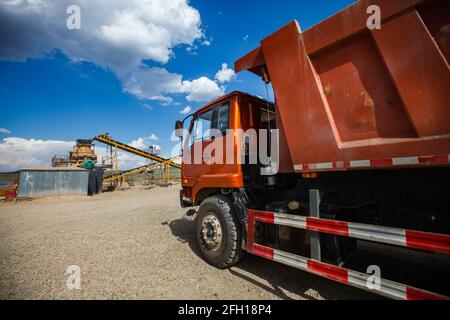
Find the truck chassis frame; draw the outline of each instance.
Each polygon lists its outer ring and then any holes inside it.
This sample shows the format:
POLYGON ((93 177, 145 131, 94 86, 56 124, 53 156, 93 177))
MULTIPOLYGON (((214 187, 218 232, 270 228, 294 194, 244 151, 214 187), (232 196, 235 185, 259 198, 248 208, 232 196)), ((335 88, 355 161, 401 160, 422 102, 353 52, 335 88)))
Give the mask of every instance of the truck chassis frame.
POLYGON ((277 262, 354 287, 379 294, 389 298, 404 300, 449 300, 449 297, 385 279, 380 278, 378 287, 368 287, 367 282, 372 275, 325 263, 321 261, 319 233, 324 233, 376 242, 410 248, 450 254, 450 236, 448 235, 358 223, 325 219, 319 218, 319 210, 320 198, 318 190, 310 190, 310 217, 247 209, 247 252, 277 262), (293 254, 258 244, 254 240, 254 228, 256 221, 268 224, 292 227, 311 231, 311 258, 293 254))

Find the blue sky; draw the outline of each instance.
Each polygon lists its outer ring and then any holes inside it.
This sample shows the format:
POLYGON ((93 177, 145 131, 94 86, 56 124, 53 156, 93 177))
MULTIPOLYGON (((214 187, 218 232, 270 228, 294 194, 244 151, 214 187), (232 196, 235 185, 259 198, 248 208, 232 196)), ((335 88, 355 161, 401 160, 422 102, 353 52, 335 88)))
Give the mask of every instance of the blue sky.
MULTIPOLYGON (((0 52, 0 128, 8 129, 0 134, 0 139, 11 137, 57 141, 73 141, 78 138, 84 138, 107 132, 120 141, 128 142, 154 134, 159 138, 150 142, 160 145, 163 153, 169 154, 174 142, 170 139, 174 121, 184 117, 179 112, 188 105, 194 110, 208 101, 190 101, 186 99, 188 92, 170 93, 163 95, 171 99, 170 104, 163 100, 147 99, 124 90, 125 75, 130 69, 124 70, 115 65, 95 57, 96 52, 104 53, 99 49, 85 56, 81 50, 54 47, 52 50, 52 44, 65 43, 61 39, 57 41, 48 40, 49 45, 38 54, 35 49, 31 54, 25 49, 19 60, 11 54, 24 47, 0 35, 0 41, 9 41, 8 45, 12 48, 9 52, 0 52), (64 53, 69 52, 70 58, 64 53)), ((224 62, 232 69, 234 61, 258 46, 260 40, 296 18, 304 30, 351 4, 354 0, 324 0, 320 1, 298 0, 263 1, 259 0, 233 1, 208 1, 192 0, 186 5, 198 11, 202 23, 198 27, 202 33, 191 44, 188 35, 176 45, 166 45, 172 51, 166 64, 144 55, 141 63, 148 67, 164 68, 170 73, 182 76, 182 80, 191 81, 205 76, 227 92, 235 90, 244 91, 265 97, 264 85, 259 79, 248 73, 239 74, 228 82, 221 83, 214 78, 224 62)), ((3 139, 0 149, 0 170, 15 169, 9 164, 16 157, 30 157, 27 153, 11 152, 3 139)), ((4 4, 0 4, 0 14, 10 14, 9 20, 3 20, 2 26, 14 31, 16 17, 11 8, 1 9, 4 4)), ((70 37, 81 29, 64 33, 62 37, 70 37)), ((79 1, 82 12, 82 27, 84 22, 83 1, 79 1)), ((127 57, 126 49, 121 48, 121 54, 127 57)), ((48 29, 53 27, 53 22, 48 24, 48 29)), ((68 17, 62 13, 61 19, 68 17)), ((108 14, 108 7, 103 9, 108 14)))

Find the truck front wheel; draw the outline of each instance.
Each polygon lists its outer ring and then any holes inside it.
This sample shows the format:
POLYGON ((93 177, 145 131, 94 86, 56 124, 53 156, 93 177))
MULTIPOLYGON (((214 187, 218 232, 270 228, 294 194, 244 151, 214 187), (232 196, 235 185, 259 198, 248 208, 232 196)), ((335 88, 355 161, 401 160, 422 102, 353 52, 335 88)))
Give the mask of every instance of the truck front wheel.
POLYGON ((196 233, 197 231, 197 238, 200 249, 206 261, 212 265, 221 269, 230 267, 239 261, 243 253, 241 245, 242 239, 242 230, 241 225, 235 215, 230 201, 226 196, 219 195, 209 197, 202 201, 198 211, 196 233))

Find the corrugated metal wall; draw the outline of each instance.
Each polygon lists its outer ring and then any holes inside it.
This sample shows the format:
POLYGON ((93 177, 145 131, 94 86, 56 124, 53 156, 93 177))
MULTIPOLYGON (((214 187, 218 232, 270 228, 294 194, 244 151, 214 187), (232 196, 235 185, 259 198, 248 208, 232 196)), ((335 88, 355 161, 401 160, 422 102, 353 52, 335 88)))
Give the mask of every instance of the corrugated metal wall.
POLYGON ((46 170, 36 170, 29 169, 20 171, 19 186, 19 198, 35 198, 56 196, 63 195, 87 195, 88 191, 89 171, 85 170, 56 170, 52 169, 46 170))

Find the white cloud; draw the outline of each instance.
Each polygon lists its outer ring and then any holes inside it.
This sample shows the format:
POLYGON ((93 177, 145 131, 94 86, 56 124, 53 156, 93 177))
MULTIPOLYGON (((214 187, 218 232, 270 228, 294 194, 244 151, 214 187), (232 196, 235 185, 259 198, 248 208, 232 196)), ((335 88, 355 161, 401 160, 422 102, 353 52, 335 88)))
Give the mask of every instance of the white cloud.
POLYGON ((183 81, 182 88, 183 92, 187 92, 188 96, 185 98, 189 101, 194 101, 198 102, 210 100, 214 98, 218 97, 224 94, 225 87, 221 87, 214 81, 206 77, 201 77, 192 81, 183 81))
POLYGON ((121 152, 119 153, 118 154, 118 158, 119 170, 128 170, 134 168, 140 167, 145 165, 148 163, 146 159, 138 156, 127 153, 121 152))
POLYGON ((182 75, 170 73, 165 69, 156 67, 151 68, 147 67, 142 67, 125 81, 124 86, 124 91, 131 93, 141 99, 156 100, 167 105, 173 103, 173 98, 166 96, 169 94, 177 94, 181 93, 188 94, 186 98, 189 101, 195 101, 200 102, 209 100, 218 97, 224 93, 224 88, 219 86, 216 82, 206 77, 201 77, 192 81, 183 79, 182 75))
POLYGON ((190 106, 186 106, 183 110, 180 111, 180 115, 181 114, 185 115, 190 113, 192 109, 190 106))
POLYGON ((154 110, 154 107, 148 104, 145 103, 141 105, 148 110, 154 110))
POLYGON ((1 1, 0 6, 0 16, 3 20, 2 27, 8 26, 13 32, 2 32, 0 36, 2 47, 0 51, 0 56, 4 58, 22 60, 31 57, 38 57, 42 52, 57 48, 61 49, 66 55, 75 60, 88 60, 119 73, 138 67, 143 60, 151 60, 163 63, 167 62, 173 53, 172 48, 181 44, 192 45, 195 40, 203 39, 200 13, 185 0, 130 0, 126 1, 116 0, 61 0, 57 1, 45 0, 17 1, 1 1), (81 7, 81 31, 71 31, 66 28, 66 7, 74 4, 81 7))
POLYGON ((5 128, 0 128, 0 134, 11 134, 11 131, 5 128))
POLYGON ((124 80, 123 84, 124 88, 124 91, 128 92, 136 96, 140 99, 157 100, 164 103, 171 103, 173 99, 164 95, 166 94, 177 93, 181 93, 182 76, 174 73, 169 73, 166 69, 157 67, 151 68, 143 66, 136 71, 124 80))
MULTIPOLYGON (((9 137, 0 141, 0 171, 14 171, 21 168, 44 167, 51 167, 51 160, 54 155, 67 155, 76 142, 70 141, 28 139, 17 137, 9 137)), ((145 165, 148 161, 141 157, 119 151, 118 155, 119 169, 125 170, 145 165)), ((95 150, 98 157, 98 163, 101 163, 101 158, 106 159, 108 156, 105 148, 102 144, 97 143, 95 150)), ((141 140, 136 139, 133 144, 138 147, 141 140)), ((145 139, 141 138, 143 143, 145 139)))
MULTIPOLYGON (((166 64, 173 55, 173 48, 179 45, 186 45, 190 48, 197 48, 195 41, 202 41, 205 46, 211 41, 205 39, 201 25, 201 18, 199 12, 189 4, 188 0, 130 0, 126 1, 116 0, 61 0, 57 1, 43 0, 11 0, 0 1, 0 59, 24 61, 29 58, 39 58, 57 48, 74 61, 88 61, 113 71, 121 81, 125 91, 141 99, 156 100, 168 105, 174 101, 166 95, 184 93, 193 100, 200 96, 194 91, 186 90, 181 75, 169 72, 164 68, 150 68, 144 65, 143 61, 150 60, 166 64), (67 30, 66 25, 66 8, 73 4, 81 6, 81 30, 67 30)), ((198 82, 204 83, 208 86, 205 90, 219 92, 220 89, 200 78, 198 82)))
POLYGON ((141 137, 134 140, 130 143, 129 144, 130 146, 138 149, 143 150, 148 148, 147 144, 145 143, 145 139, 141 137))
POLYGON ((15 170, 26 167, 33 167, 50 166, 52 157, 55 155, 66 155, 72 148, 74 144, 73 142, 50 140, 27 139, 14 137, 11 137, 5 138, 0 142, 0 170, 5 171, 15 170))
MULTIPOLYGON (((206 77, 186 81, 181 74, 173 73, 162 67, 148 67, 143 61, 152 61, 164 64, 174 57, 173 48, 182 45, 187 46, 187 50, 194 55, 199 43, 206 46, 211 45, 212 38, 206 38, 202 29, 200 13, 190 5, 189 0, 86 0, 2 0, 0 4, 0 60, 13 60, 24 61, 30 58, 40 58, 58 48, 68 57, 75 62, 88 61, 112 71, 122 83, 123 90, 143 100, 157 101, 164 105, 174 104, 172 95, 185 94, 188 101, 205 101, 223 94, 225 89, 216 82, 206 77), (66 8, 73 4, 81 6, 81 30, 67 30, 66 25, 66 8)), ((220 83, 224 83, 233 77, 234 72, 226 66, 216 76, 220 83)))
POLYGON ((198 47, 194 45, 195 46, 190 46, 186 48, 186 51, 191 54, 197 54, 195 50, 199 49, 198 48, 198 47))
POLYGON ((222 64, 222 69, 217 72, 215 76, 215 80, 216 79, 221 83, 230 82, 234 77, 235 79, 236 75, 233 69, 228 68, 228 65, 225 63, 222 64))
POLYGON ((151 144, 152 141, 156 141, 160 139, 153 133, 147 137, 140 137, 136 139, 129 143, 129 145, 135 148, 143 150, 148 149, 151 144))

